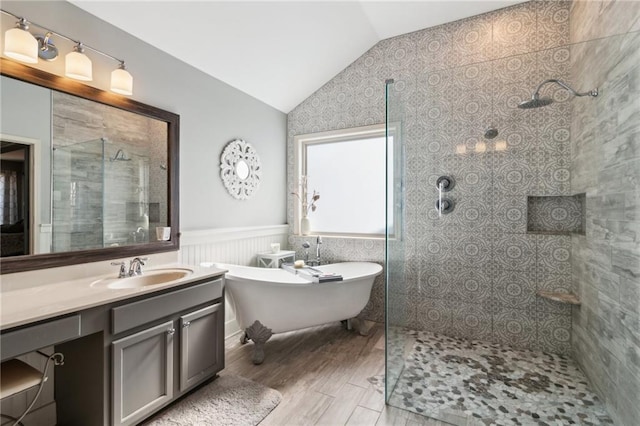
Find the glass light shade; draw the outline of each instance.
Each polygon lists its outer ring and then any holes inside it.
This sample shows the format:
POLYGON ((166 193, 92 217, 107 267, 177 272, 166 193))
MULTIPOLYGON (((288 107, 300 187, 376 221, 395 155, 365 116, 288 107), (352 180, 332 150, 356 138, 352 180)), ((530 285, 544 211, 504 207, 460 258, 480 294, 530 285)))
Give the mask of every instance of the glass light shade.
POLYGON ((124 95, 132 95, 133 79, 129 72, 122 68, 118 68, 111 72, 111 83, 110 90, 116 93, 124 95))
POLYGON ((65 75, 70 78, 83 81, 92 81, 92 62, 87 56, 80 52, 72 51, 65 56, 65 75))
POLYGON ((12 28, 5 32, 4 54, 8 57, 26 63, 38 63, 38 43, 35 37, 27 31, 20 28, 12 28))

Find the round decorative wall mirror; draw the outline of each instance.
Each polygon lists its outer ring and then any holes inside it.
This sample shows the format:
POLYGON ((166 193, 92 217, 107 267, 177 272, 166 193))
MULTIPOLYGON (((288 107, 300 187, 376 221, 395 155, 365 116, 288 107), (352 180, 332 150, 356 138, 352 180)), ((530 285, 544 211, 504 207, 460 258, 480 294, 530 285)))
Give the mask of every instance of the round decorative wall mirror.
POLYGON ((240 160, 236 165, 235 171, 239 179, 244 180, 249 176, 249 167, 245 161, 244 160, 240 160))
POLYGON ((241 139, 237 139, 228 143, 222 152, 220 160, 221 177, 225 187, 231 196, 237 199, 243 200, 249 198, 258 190, 261 177, 261 167, 260 160, 253 146, 241 139))

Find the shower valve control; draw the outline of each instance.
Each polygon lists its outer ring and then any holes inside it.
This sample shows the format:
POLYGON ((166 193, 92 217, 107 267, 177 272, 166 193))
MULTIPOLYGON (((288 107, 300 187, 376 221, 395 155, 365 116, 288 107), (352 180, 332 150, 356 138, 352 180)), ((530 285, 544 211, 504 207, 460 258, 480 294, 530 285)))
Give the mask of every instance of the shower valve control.
POLYGON ((447 214, 453 211, 454 209, 454 202, 451 200, 447 198, 443 198, 442 200, 437 200, 435 204, 436 210, 441 214, 447 214))
POLYGON ((453 189, 455 185, 455 181, 452 177, 448 176, 441 176, 437 179, 436 184, 436 188, 440 189, 444 192, 448 192, 452 190, 453 189))

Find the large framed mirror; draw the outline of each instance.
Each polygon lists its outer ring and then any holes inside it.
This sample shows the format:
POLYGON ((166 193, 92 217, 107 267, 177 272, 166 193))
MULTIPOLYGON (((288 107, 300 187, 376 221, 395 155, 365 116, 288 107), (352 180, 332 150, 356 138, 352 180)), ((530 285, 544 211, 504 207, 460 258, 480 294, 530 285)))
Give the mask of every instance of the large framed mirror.
POLYGON ((0 272, 4 274, 169 251, 179 250, 178 160, 179 140, 179 115, 8 60, 0 57, 2 108, 0 139, 0 272), (166 227, 172 231, 166 241, 166 227))

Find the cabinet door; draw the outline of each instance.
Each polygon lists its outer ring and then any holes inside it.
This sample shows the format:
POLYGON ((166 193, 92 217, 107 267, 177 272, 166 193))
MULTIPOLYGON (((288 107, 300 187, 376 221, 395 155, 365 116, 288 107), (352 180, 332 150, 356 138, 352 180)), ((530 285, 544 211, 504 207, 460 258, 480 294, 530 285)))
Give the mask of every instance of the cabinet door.
POLYGON ((112 343, 113 353, 113 411, 112 415, 114 425, 127 425, 135 423, 149 414, 168 401, 173 398, 173 344, 174 324, 172 320, 116 341, 112 343))
POLYGON ((224 311, 222 302, 182 316, 180 320, 181 334, 180 391, 183 391, 221 370, 224 366, 224 311))

